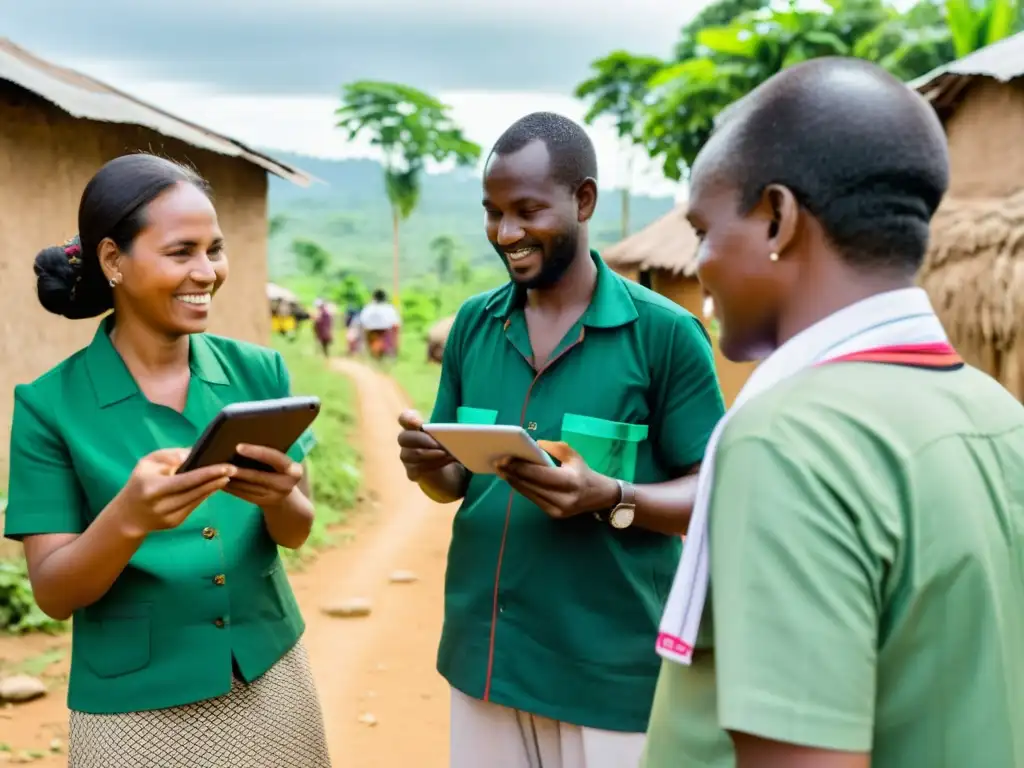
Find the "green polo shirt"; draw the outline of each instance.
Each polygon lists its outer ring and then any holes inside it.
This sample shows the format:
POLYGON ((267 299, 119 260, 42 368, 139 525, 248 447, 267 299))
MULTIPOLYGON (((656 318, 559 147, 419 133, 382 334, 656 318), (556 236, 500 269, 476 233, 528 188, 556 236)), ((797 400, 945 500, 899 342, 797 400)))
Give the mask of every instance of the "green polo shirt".
MULTIPOLYGON (((438 661, 439 671, 455 688, 471 696, 569 723, 617 731, 642 732, 646 728, 658 670, 654 647, 657 625, 681 551, 681 539, 634 528, 619 531, 589 514, 555 521, 492 474, 473 476, 454 522, 445 586, 445 615, 438 661)), ((681 307, 609 270, 595 253, 599 277, 589 308, 561 342, 543 370, 536 372, 522 306, 523 294, 511 284, 467 300, 456 317, 446 349, 432 422, 468 421, 521 425, 536 439, 565 440, 598 472, 640 484, 667 482, 701 460, 708 439, 723 410, 709 339, 699 321, 681 307)))
POLYGON ((842 751, 871 751, 873 768, 1007 768, 1024 765, 1024 410, 997 382, 971 368, 947 372, 869 363, 835 363, 799 374, 745 405, 726 426, 717 456, 711 519, 712 609, 705 612, 713 647, 698 648, 692 667, 664 662, 651 719, 644 768, 734 768, 735 760, 726 728, 788 743, 842 751))
MULTIPOLYGON (((74 613, 72 658, 68 703, 72 710, 103 714, 173 707, 225 694, 231 689, 233 659, 245 681, 259 677, 295 644, 304 627, 281 560, 257 507, 221 491, 199 506, 177 529, 150 533, 105 597, 74 613)), ((9 496, 5 535, 13 540, 36 534, 81 533, 123 487, 140 458, 158 449, 191 446, 225 404, 289 395, 289 376, 278 352, 208 334, 190 337, 191 376, 184 413, 147 401, 109 340, 113 317, 103 320, 93 342, 32 383, 16 387, 11 439, 9 496)), ((289 452, 299 461, 313 445, 312 432, 307 432, 289 452)))

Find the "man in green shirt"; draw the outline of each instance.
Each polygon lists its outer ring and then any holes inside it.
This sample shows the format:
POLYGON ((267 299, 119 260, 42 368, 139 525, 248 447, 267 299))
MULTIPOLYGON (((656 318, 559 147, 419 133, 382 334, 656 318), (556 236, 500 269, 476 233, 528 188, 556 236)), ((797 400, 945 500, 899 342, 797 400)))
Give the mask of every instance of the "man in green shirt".
POLYGON ((927 247, 929 222, 948 184, 948 156, 941 125, 926 102, 879 68, 858 60, 822 59, 787 69, 744 98, 726 115, 692 167, 689 219, 701 237, 700 276, 721 320, 723 350, 732 360, 764 359, 709 443, 694 509, 684 556, 661 627, 658 649, 665 656, 649 727, 643 768, 1014 768, 1024 761, 1024 408, 993 380, 958 360, 924 292, 912 286, 927 247), (691 645, 687 617, 704 605, 698 545, 709 521, 711 599, 691 645))
POLYGON ((641 751, 659 665, 652 651, 658 619, 680 552, 693 500, 694 477, 712 429, 724 412, 709 340, 699 321, 679 306, 613 273, 587 245, 587 226, 597 202, 595 149, 580 126, 558 115, 537 112, 515 123, 498 141, 486 163, 483 200, 488 237, 509 271, 510 283, 467 301, 458 313, 444 353, 442 377, 431 421, 521 425, 562 462, 556 469, 510 462, 498 474, 472 475, 420 429, 423 420, 414 413, 402 414, 399 442, 409 477, 438 502, 463 501, 453 525, 438 668, 452 686, 452 768, 524 768, 541 764, 566 768, 635 768, 641 751))

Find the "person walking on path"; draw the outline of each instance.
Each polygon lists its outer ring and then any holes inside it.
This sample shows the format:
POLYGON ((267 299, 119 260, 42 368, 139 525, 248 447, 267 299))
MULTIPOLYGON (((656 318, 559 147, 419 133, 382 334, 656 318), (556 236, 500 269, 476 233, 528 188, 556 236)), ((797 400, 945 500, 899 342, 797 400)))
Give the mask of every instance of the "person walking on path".
POLYGON ((393 305, 387 300, 387 294, 379 289, 374 291, 371 302, 360 312, 358 320, 359 326, 365 335, 367 348, 373 358, 379 360, 386 356, 392 355, 397 346, 397 336, 401 323, 400 315, 393 305))
POLYGON ((318 344, 325 358, 330 356, 330 348, 333 341, 333 333, 334 317, 329 306, 323 300, 318 298, 314 304, 316 313, 314 321, 314 329, 318 344))
POLYGON ((468 300, 459 310, 443 354, 442 373, 431 421, 521 425, 562 463, 556 468, 506 462, 496 475, 472 475, 420 429, 424 421, 415 411, 402 414, 399 444, 407 473, 433 500, 462 502, 454 522, 446 576, 444 621, 437 667, 451 685, 451 768, 636 768, 641 752, 659 666, 653 648, 658 620, 679 556, 695 491, 695 478, 708 438, 724 410, 707 333, 697 319, 676 304, 612 272, 588 245, 588 225, 598 200, 595 150, 585 131, 574 122, 552 113, 535 113, 513 124, 496 143, 486 163, 483 193, 487 235, 511 277, 506 285, 468 300))
POLYGON ((289 375, 278 352, 205 333, 210 307, 229 273, 225 245, 206 183, 191 170, 150 154, 118 157, 101 168, 84 190, 79 211, 79 235, 64 245, 44 249, 35 260, 38 298, 46 310, 76 320, 105 314, 91 343, 33 382, 15 387, 5 535, 23 541, 34 596, 42 611, 57 619, 74 618, 69 696, 69 768, 141 768, 145 766, 319 768, 329 766, 322 716, 307 655, 300 639, 304 626, 277 549, 297 548, 308 538, 313 519, 300 463, 315 441, 308 431, 286 455, 263 446, 239 446, 239 454, 270 466, 269 472, 220 464, 177 474, 192 445, 225 404, 290 395, 289 375))
POLYGON ((949 165, 943 127, 927 102, 879 67, 860 60, 824 58, 787 68, 730 108, 692 166, 688 218, 701 239, 697 269, 721 322, 721 349, 732 361, 762 360, 709 444, 682 561, 662 622, 658 650, 665 657, 651 717, 644 768, 911 768, 1024 766, 1024 407, 990 377, 964 364, 950 344, 926 294, 914 282, 928 245, 929 223, 948 186, 949 165))

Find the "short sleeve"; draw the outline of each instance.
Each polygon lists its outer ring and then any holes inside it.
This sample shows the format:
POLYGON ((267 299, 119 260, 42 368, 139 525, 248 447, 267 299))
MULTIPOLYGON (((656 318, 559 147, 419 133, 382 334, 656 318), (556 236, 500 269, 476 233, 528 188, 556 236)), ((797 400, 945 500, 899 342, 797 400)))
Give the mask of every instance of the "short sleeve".
POLYGON ((711 511, 711 556, 719 723, 720 727, 790 744, 845 751, 868 751, 872 744, 875 698, 877 610, 881 568, 860 536, 864 525, 828 482, 799 456, 808 456, 815 447, 781 446, 762 437, 745 437, 727 445, 716 456, 711 511))
POLYGON ((31 535, 60 533, 79 534, 85 530, 86 504, 83 490, 75 472, 67 446, 53 423, 43 415, 53 407, 37 401, 34 392, 23 385, 16 388, 11 431, 8 500, 5 517, 5 537, 18 540, 31 535))
MULTIPOLYGON (((288 456, 295 462, 302 462, 314 448, 317 442, 312 426, 307 428, 287 452, 288 456)), ((292 395, 290 376, 284 360, 280 353, 275 352, 278 387, 277 397, 287 397, 292 395)))
POLYGON ((711 342, 704 328, 695 317, 688 315, 676 318, 666 339, 658 340, 659 347, 655 372, 655 399, 652 411, 652 441, 661 464, 673 470, 682 470, 701 462, 712 431, 726 410, 715 370, 711 342))
POLYGON ((461 403, 461 378, 460 371, 463 348, 462 337, 463 318, 461 309, 452 324, 442 357, 442 365, 437 394, 430 419, 431 423, 453 423, 457 421, 457 410, 461 403))

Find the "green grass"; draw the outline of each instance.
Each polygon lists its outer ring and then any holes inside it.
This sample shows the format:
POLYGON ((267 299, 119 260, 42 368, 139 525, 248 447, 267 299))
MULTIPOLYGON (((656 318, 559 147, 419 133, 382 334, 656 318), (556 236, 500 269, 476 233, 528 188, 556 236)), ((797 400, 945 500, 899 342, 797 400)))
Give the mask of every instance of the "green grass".
POLYGON ((415 336, 406 339, 403 335, 398 359, 389 365, 389 372, 408 395, 413 405, 425 419, 429 419, 434 403, 441 370, 440 365, 427 361, 427 347, 425 339, 415 336))
POLYGON ((293 343, 276 336, 272 345, 282 353, 290 372, 293 394, 318 396, 322 400, 321 412, 314 425, 317 444, 306 460, 316 512, 313 530, 307 543, 299 550, 281 550, 282 556, 289 567, 298 567, 319 550, 331 545, 335 539, 330 528, 344 522, 357 497, 361 479, 360 458, 352 443, 355 427, 355 397, 353 387, 347 378, 329 369, 323 357, 316 354, 309 325, 305 324, 303 331, 293 343))

